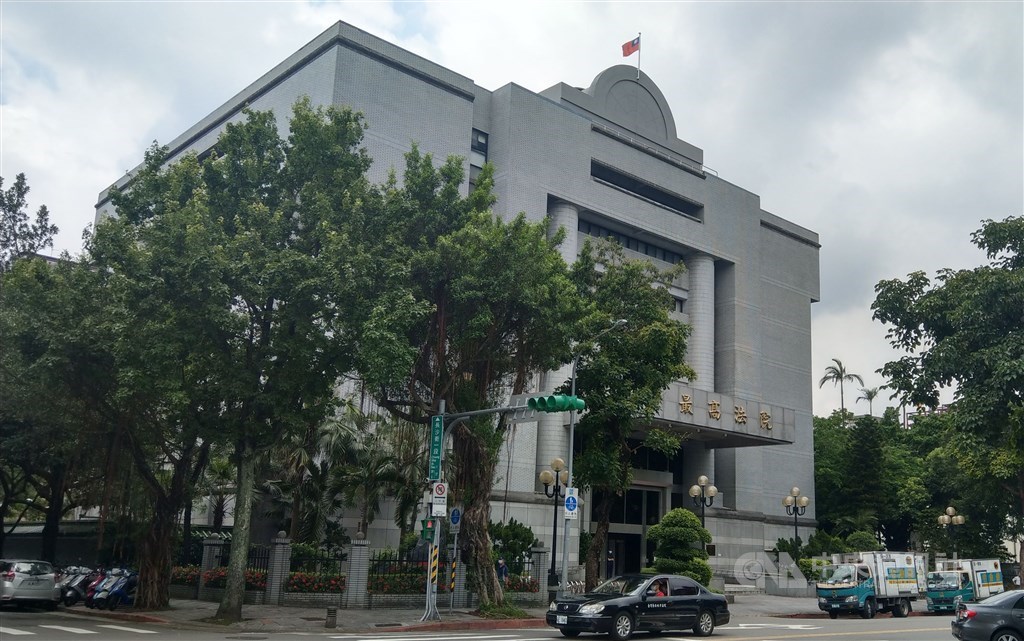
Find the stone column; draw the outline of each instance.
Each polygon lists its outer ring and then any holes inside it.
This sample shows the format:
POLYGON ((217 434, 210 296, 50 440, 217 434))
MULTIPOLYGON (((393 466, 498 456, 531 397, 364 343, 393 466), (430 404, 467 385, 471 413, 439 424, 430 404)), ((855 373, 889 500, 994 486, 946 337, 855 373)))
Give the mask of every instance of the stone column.
POLYGON ((715 275, 713 258, 705 254, 695 254, 688 257, 685 262, 689 273, 689 294, 684 308, 689 317, 689 322, 692 327, 687 349, 687 360, 698 376, 692 383, 694 388, 711 392, 715 391, 715 275))
POLYGON ((203 552, 200 576, 200 584, 198 592, 198 596, 199 600, 217 600, 209 592, 203 583, 202 575, 207 571, 220 566, 220 562, 224 541, 218 538, 211 538, 203 540, 203 552))
POLYGON ((349 572, 346 583, 347 602, 349 607, 366 607, 368 602, 367 597, 369 566, 369 540, 353 540, 350 546, 349 553, 349 572))
POLYGON ((280 605, 283 591, 290 572, 291 541, 284 531, 279 531, 277 538, 271 539, 271 548, 268 566, 265 599, 265 604, 272 605, 280 605))
MULTIPOLYGON (((536 464, 535 477, 542 469, 548 469, 552 459, 556 457, 568 460, 569 448, 567 428, 568 413, 543 413, 538 417, 536 447, 536 464)), ((578 207, 565 201, 555 200, 549 210, 549 237, 553 236, 560 228, 564 228, 566 235, 559 252, 568 265, 574 263, 578 252, 578 207)), ((544 374, 539 392, 549 394, 571 377, 571 367, 567 365, 558 370, 544 374)))
POLYGON ((560 253, 567 264, 573 264, 576 260, 578 252, 578 208, 574 205, 565 201, 555 200, 548 211, 549 223, 549 237, 553 236, 560 228, 564 228, 566 233, 565 238, 560 246, 560 253))

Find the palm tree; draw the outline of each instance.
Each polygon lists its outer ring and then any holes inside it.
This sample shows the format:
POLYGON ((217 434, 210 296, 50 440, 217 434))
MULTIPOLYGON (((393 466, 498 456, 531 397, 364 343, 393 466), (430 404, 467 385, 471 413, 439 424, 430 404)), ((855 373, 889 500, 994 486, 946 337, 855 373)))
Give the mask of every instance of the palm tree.
POLYGON ((873 399, 876 398, 879 392, 879 388, 875 387, 873 388, 861 388, 862 396, 858 397, 855 401, 866 400, 869 402, 869 414, 873 416, 873 399))
POLYGON ((825 376, 819 381, 819 389, 827 382, 839 385, 841 398, 841 410, 845 415, 844 394, 843 385, 844 381, 856 381, 863 386, 864 382, 861 376, 857 374, 848 373, 842 362, 838 359, 833 358, 832 360, 835 364, 827 367, 825 371, 825 376))

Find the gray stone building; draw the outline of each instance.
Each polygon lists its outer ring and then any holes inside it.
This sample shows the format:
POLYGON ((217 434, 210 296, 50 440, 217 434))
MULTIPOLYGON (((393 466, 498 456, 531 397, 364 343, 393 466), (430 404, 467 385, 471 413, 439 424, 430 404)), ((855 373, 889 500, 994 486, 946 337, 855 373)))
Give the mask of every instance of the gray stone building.
MULTIPOLYGON (((172 159, 188 151, 203 152, 213 145, 226 123, 242 119, 241 108, 272 109, 283 129, 298 97, 309 96, 314 104, 342 104, 364 112, 369 126, 364 143, 374 160, 370 178, 382 182, 392 167, 401 168, 413 141, 436 158, 461 155, 472 178, 486 160, 494 164, 498 213, 550 219, 552 230, 567 228, 563 257, 572 262, 587 236, 614 237, 631 254, 665 266, 682 261, 688 271, 672 285, 677 317, 693 325, 688 357, 697 380, 676 382, 665 392, 657 422, 690 435, 674 461, 638 448, 634 486, 613 511, 609 545, 615 556, 615 571, 637 571, 651 556, 645 533, 669 508, 688 507, 699 513, 687 490, 704 474, 720 491, 705 517, 715 543, 713 564, 720 575, 732 575, 742 555, 771 548, 779 537, 792 537, 795 523, 804 539, 813 531, 814 504, 810 306, 819 298, 818 235, 762 209, 757 195, 725 180, 703 167, 703 150, 680 139, 669 105, 653 80, 632 66, 615 66, 600 72, 584 90, 562 82, 538 94, 511 83, 492 91, 476 85, 472 80, 340 21, 170 143, 172 159), (796 522, 783 508, 782 499, 794 485, 812 499, 808 512, 796 522)), ((555 456, 568 456, 568 414, 549 414, 535 423, 520 424, 504 447, 492 503, 493 521, 514 518, 529 525, 545 545, 551 545, 553 506, 536 478, 555 456)), ((379 516, 368 533, 373 544, 397 546, 397 530, 389 530, 390 513, 379 516)), ((578 527, 590 528, 590 496, 583 495, 581 519, 572 522, 569 566, 578 564, 578 527)), ((569 378, 568 369, 541 376, 537 391, 550 391, 569 378)), ((111 212, 106 190, 98 198, 97 217, 111 212)))

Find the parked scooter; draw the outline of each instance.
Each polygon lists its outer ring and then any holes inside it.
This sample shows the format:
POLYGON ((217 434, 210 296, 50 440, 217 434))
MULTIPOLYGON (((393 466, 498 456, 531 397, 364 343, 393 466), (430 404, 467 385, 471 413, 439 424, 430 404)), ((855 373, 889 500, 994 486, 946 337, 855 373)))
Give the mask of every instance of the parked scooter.
POLYGON ((76 604, 85 598, 86 590, 91 582, 97 575, 95 571, 86 567, 74 566, 66 570, 67 574, 61 589, 62 601, 66 607, 70 607, 76 604))
POLYGON ((123 604, 129 606, 134 605, 134 601, 138 580, 138 574, 131 570, 125 569, 110 589, 106 599, 107 607, 110 610, 115 610, 118 606, 123 604))
POLYGON ((110 587, 117 577, 114 573, 116 569, 101 571, 101 575, 91 583, 87 592, 85 600, 86 607, 91 608, 103 608, 110 587))

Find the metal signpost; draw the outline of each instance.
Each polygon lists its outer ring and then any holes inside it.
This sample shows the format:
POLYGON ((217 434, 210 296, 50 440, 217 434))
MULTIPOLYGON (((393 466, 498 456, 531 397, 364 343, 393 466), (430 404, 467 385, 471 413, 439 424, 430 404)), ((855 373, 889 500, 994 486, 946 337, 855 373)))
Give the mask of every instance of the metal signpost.
MULTIPOLYGON (((445 415, 445 402, 442 398, 439 403, 438 414, 431 417, 431 425, 428 480, 431 484, 431 497, 428 518, 447 515, 447 484, 441 481, 444 451, 443 445, 448 431, 456 424, 471 417, 493 414, 507 414, 506 421, 512 423, 535 421, 537 410, 529 401, 531 395, 521 394, 512 397, 510 406, 445 415)), ((426 610, 420 621, 441 620, 437 607, 437 560, 440 543, 440 527, 435 527, 430 545, 431 571, 427 574, 426 595, 426 610)), ((461 520, 461 511, 452 511, 452 526, 457 535, 457 525, 461 520)), ((557 396, 548 396, 544 398, 563 401, 565 397, 557 396)), ((539 411, 565 411, 552 408, 539 411)))
POLYGON ((453 612, 456 578, 456 573, 458 554, 458 537, 461 527, 461 511, 459 507, 456 507, 451 510, 450 519, 450 530, 454 537, 453 546, 453 552, 451 562, 451 572, 449 589, 450 599, 449 615, 453 612))

